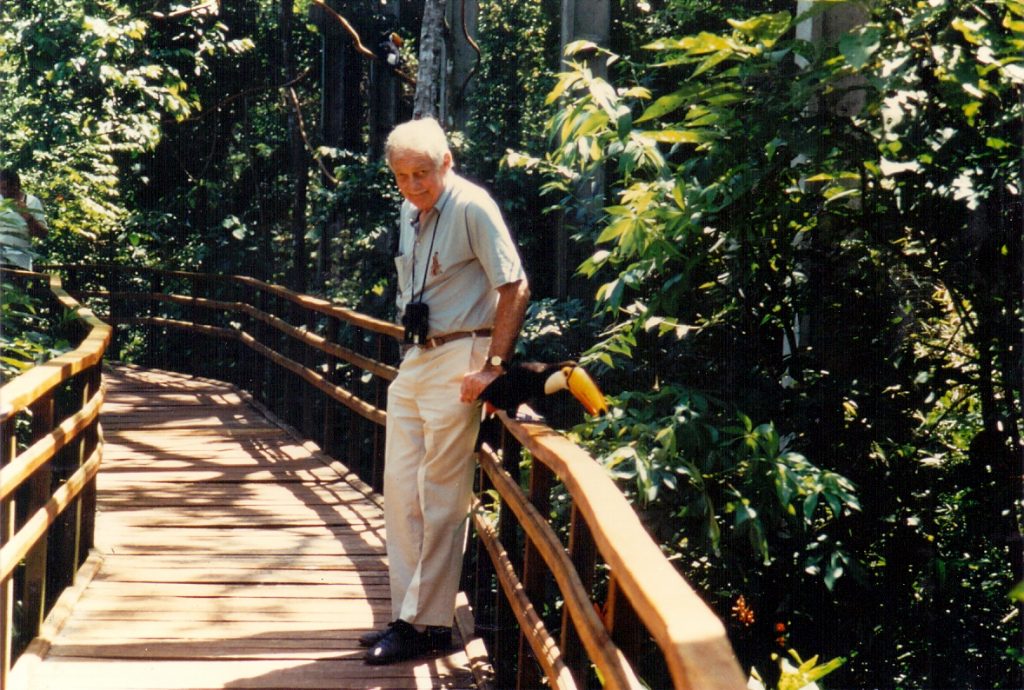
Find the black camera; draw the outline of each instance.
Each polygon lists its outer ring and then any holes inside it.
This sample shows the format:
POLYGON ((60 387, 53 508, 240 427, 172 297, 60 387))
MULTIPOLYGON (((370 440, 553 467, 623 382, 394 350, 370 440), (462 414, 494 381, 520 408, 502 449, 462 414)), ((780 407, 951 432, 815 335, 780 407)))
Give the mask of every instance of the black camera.
POLYGON ((418 345, 422 344, 427 340, 429 325, 429 305, 422 302, 411 302, 406 305, 402 320, 404 328, 404 343, 418 345))

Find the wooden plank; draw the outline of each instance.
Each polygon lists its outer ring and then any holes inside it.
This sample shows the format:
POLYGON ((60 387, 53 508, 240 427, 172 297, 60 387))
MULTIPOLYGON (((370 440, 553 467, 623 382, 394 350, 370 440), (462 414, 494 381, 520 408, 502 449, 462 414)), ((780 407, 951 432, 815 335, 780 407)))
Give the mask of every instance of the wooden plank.
POLYGON ((165 372, 116 367, 107 376, 108 393, 102 421, 106 442, 98 484, 97 551, 103 561, 59 631, 53 631, 45 657, 31 668, 32 690, 172 690, 214 688, 269 688, 295 690, 335 688, 475 688, 468 655, 460 648, 446 656, 380 667, 364 665, 358 635, 382 626, 391 618, 382 511, 364 492, 347 483, 331 463, 260 415, 227 385, 165 372))
MULTIPOLYGON (((386 566, 378 553, 366 555, 350 554, 343 556, 321 556, 313 554, 304 555, 301 559, 295 559, 292 554, 281 556, 248 553, 244 554, 219 555, 217 571, 234 569, 241 570, 249 569, 283 571, 305 571, 356 570, 361 572, 376 569, 387 571, 386 566)), ((197 564, 193 558, 180 556, 173 554, 147 554, 144 559, 134 555, 108 554, 103 562, 113 572, 126 567, 153 567, 171 570, 200 569, 210 573, 215 572, 207 565, 197 564)))
POLYGON ((326 659, 310 662, 301 659, 240 661, 236 660, 186 661, 116 660, 117 675, 110 675, 110 660, 65 659, 53 657, 42 663, 38 690, 69 690, 69 678, 77 690, 161 690, 221 688, 265 688, 299 690, 343 687, 352 690, 364 688, 472 688, 472 676, 458 672, 458 666, 447 664, 444 658, 397 664, 383 668, 367 666, 360 660, 326 659))

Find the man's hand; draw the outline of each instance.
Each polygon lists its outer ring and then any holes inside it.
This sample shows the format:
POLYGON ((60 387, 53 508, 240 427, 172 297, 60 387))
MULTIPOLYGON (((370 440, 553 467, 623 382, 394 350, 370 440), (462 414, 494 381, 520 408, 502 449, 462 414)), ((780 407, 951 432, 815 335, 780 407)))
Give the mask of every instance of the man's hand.
MULTIPOLYGON (((507 362, 511 356, 515 342, 523 321, 530 294, 528 284, 525 278, 514 282, 505 284, 497 288, 498 296, 493 332, 488 355, 497 355, 507 362)), ((467 373, 463 378, 460 398, 463 403, 471 403, 477 400, 482 391, 502 373, 501 368, 494 368, 485 364, 480 370, 467 373)))
POLYGON ((485 388, 499 376, 503 373, 497 369, 486 367, 483 369, 465 374, 462 381, 460 396, 461 403, 471 403, 476 401, 485 388))

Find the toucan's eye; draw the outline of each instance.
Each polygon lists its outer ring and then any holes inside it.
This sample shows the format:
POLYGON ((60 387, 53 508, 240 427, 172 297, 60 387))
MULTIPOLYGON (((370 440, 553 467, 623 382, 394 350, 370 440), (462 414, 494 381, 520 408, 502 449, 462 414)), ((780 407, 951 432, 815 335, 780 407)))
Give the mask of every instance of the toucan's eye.
POLYGON ((573 367, 567 366, 562 368, 562 373, 565 377, 567 381, 568 380, 572 373, 573 369, 573 367))

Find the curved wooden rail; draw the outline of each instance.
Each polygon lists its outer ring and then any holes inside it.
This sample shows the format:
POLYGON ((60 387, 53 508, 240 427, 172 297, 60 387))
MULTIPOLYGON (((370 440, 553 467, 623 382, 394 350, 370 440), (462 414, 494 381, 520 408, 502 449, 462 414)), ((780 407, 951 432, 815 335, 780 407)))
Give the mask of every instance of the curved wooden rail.
MULTIPOLYGON (((609 567, 618 586, 610 589, 609 598, 615 597, 620 588, 662 651, 676 687, 706 690, 745 687, 745 680, 737 664, 722 623, 688 585, 643 527, 635 512, 604 470, 583 450, 545 425, 537 423, 521 423, 503 416, 505 427, 531 454, 535 461, 540 461, 563 483, 590 532, 599 552, 609 567)), ((580 604, 569 609, 573 617, 594 612, 580 604)), ((617 602, 608 600, 605 609, 614 610, 617 602)), ((605 628, 615 628, 606 616, 605 628)), ((587 643, 595 645, 604 640, 587 643)))
POLYGON ((48 280, 48 296, 57 308, 72 316, 86 332, 77 348, 32 368, 0 387, 0 427, 3 436, 0 451, 0 655, 0 687, 4 687, 15 656, 37 633, 41 623, 62 588, 71 584, 92 545, 96 478, 103 448, 98 418, 104 394, 101 382, 101 361, 111 338, 112 328, 95 317, 91 311, 78 304, 62 287, 59 277, 20 271, 4 272, 16 280, 48 280), (27 447, 18 440, 18 423, 31 427, 27 447), (21 615, 14 616, 15 589, 21 605, 21 615), (17 620, 18 636, 13 635, 17 620))
MULTIPOLYGON (((721 622, 664 556, 611 478, 586 452, 543 424, 522 422, 500 415, 504 428, 500 450, 485 446, 480 455, 481 493, 472 518, 478 539, 468 555, 464 587, 469 593, 477 622, 498 654, 493 658, 498 687, 588 688, 600 684, 612 688, 673 687, 683 690, 740 690, 747 686, 721 622), (570 497, 567 545, 551 523, 551 496, 556 491, 570 497), (523 448, 530 453, 528 493, 520 489, 523 448)), ((111 266, 61 267, 79 287, 77 295, 108 304, 110 323, 145 333, 141 362, 233 381, 351 467, 363 479, 379 490, 383 471, 384 387, 398 372, 386 359, 396 359, 401 328, 341 306, 250 278, 111 266), (370 422, 372 444, 363 443, 362 421, 370 422), (346 442, 339 428, 348 425, 346 442)))

